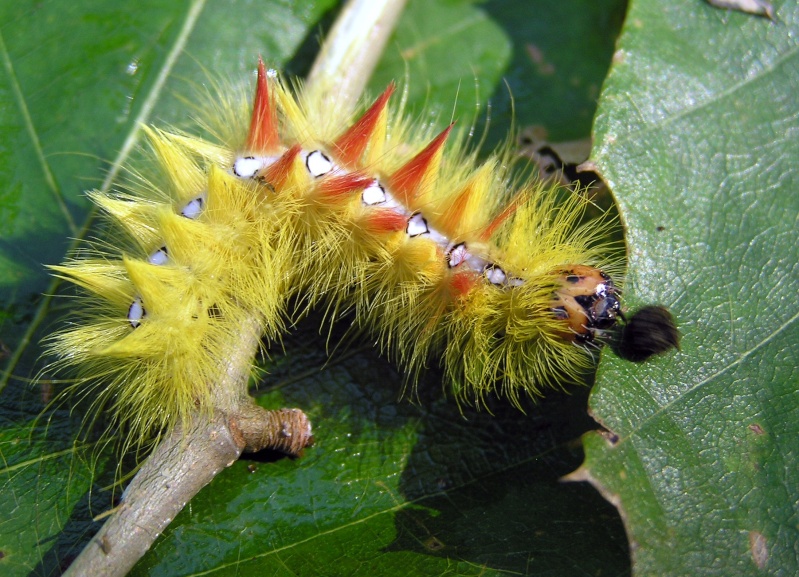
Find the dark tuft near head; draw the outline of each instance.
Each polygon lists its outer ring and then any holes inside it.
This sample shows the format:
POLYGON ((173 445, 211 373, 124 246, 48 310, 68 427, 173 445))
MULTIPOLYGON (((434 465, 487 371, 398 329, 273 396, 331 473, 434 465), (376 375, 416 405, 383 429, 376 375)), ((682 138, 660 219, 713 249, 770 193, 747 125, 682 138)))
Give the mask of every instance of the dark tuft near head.
POLYGON ((618 355, 623 359, 635 362, 642 362, 654 355, 663 353, 673 348, 679 349, 680 334, 672 315, 665 306, 657 305, 651 305, 642 308, 632 315, 621 329, 620 335, 614 347, 618 355))

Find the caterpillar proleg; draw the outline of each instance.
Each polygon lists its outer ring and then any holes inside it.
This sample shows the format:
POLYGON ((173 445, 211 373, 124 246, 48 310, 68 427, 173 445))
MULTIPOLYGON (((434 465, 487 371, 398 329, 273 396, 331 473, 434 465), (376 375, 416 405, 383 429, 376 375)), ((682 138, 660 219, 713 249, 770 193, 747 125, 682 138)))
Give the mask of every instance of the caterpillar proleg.
MULTIPOLYGON (((408 371, 410 384, 427 363, 440 363, 457 400, 477 404, 495 392, 518 404, 521 395, 538 395, 543 388, 571 381, 592 363, 592 354, 620 314, 619 263, 605 237, 613 223, 606 217, 584 219, 589 202, 581 193, 513 177, 507 150, 479 163, 452 126, 433 136, 388 107, 396 86, 392 84, 356 120, 334 120, 300 89, 294 93, 260 61, 251 115, 219 128, 220 143, 151 127, 146 130, 154 172, 132 172, 124 191, 114 195, 90 194, 125 240, 111 245, 96 243, 84 253, 52 270, 91 293, 79 322, 52 337, 51 348, 62 365, 76 365, 88 375, 108 377, 93 394, 95 409, 110 409, 114 423, 130 431, 134 444, 189 420, 192 412, 210 409, 212 391, 205 385, 219 378, 218 356, 245 322, 252 321, 268 341, 276 339, 296 312, 287 303, 324 307, 330 320, 352 311, 357 326, 373 334, 381 349, 408 371)), ((230 119, 236 111, 224 110, 218 117, 230 119)))

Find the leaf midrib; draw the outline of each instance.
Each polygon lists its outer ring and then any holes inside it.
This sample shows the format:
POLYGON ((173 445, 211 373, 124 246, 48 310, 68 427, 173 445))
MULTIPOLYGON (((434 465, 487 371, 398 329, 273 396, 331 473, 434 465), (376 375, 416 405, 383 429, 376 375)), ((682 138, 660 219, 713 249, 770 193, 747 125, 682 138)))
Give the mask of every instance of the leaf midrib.
POLYGON ((754 346, 740 354, 736 359, 686 389, 673 399, 664 404, 658 404, 657 400, 649 393, 650 399, 659 407, 636 425, 627 436, 619 438, 617 446, 635 437, 652 421, 671 409, 677 403, 698 389, 717 379, 734 368, 740 365, 747 359, 779 336, 799 320, 799 312, 797 312, 754 346))
POLYGON ((26 98, 19 83, 11 56, 8 51, 0 28, 0 55, 2 59, 4 68, 7 74, 17 107, 24 124, 26 132, 29 138, 49 191, 51 192, 65 220, 71 235, 78 235, 78 228, 68 208, 61 189, 57 183, 50 166, 44 154, 37 131, 27 105, 26 98))
POLYGON ((792 57, 799 53, 799 45, 795 44, 788 50, 771 61, 757 73, 733 84, 724 90, 713 93, 708 99, 699 101, 692 106, 684 107, 674 114, 666 116, 654 122, 647 123, 641 129, 614 135, 613 147, 619 146, 629 141, 636 141, 642 136, 656 131, 683 118, 687 117, 731 96, 739 91, 772 74, 792 57))
MULTIPOLYGON (((164 86, 198 21, 206 0, 193 0, 188 10, 182 27, 167 55, 152 87, 146 96, 119 153, 112 163, 100 189, 103 193, 108 192, 138 140, 141 125, 146 124, 155 106, 163 92, 164 86)), ((42 321, 46 318, 50 303, 61 281, 55 277, 46 290, 33 318, 10 359, 0 380, 0 393, 4 390, 16 366, 42 321)), ((13 66, 0 33, 0 51, 6 68, 12 78, 12 84, 18 97, 18 104, 24 111, 29 133, 36 147, 38 158, 49 176, 48 185, 52 179, 52 189, 58 200, 60 194, 38 143, 38 137, 27 113, 27 108, 13 73, 13 66)), ((61 198, 62 209, 68 217, 75 238, 69 248, 68 253, 73 251, 88 232, 94 215, 94 210, 89 213, 82 227, 78 230, 61 198)))

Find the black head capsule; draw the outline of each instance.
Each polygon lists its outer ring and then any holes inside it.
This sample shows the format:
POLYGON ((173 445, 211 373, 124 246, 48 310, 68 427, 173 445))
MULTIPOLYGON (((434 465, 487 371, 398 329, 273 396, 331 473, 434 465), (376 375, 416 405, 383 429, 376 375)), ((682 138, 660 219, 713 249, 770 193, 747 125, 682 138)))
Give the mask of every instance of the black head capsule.
POLYGON ((598 269, 584 265, 573 265, 561 271, 561 288, 556 291, 552 309, 556 317, 565 321, 569 330, 564 333, 567 339, 580 343, 591 343, 600 332, 610 329, 614 326, 621 314, 621 305, 618 290, 609 275, 598 269))

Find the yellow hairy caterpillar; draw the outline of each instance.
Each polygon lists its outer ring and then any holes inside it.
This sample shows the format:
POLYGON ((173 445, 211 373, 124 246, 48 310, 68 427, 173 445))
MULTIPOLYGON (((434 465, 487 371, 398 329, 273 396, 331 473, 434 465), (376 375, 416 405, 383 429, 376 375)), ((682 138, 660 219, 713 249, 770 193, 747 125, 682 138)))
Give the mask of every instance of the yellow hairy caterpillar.
POLYGON ((248 119, 233 105, 223 110, 218 144, 183 133, 146 129, 156 170, 132 173, 123 191, 112 195, 90 194, 115 227, 114 244, 97 242, 53 271, 91 293, 74 324, 51 338, 50 347, 62 366, 74 366, 103 384, 82 393, 92 398, 95 410, 109 410, 114 424, 128 430, 135 444, 186 421, 215 404, 209 383, 221 379, 226 368, 218 359, 244 325, 253 324, 268 341, 276 339, 289 321, 308 306, 323 306, 332 320, 352 310, 356 324, 374 335, 381 348, 408 370, 410 383, 427 362, 440 362, 457 400, 478 404, 495 392, 518 404, 520 396, 576 379, 593 361, 592 353, 621 315, 617 259, 606 237, 611 220, 584 218, 589 202, 581 193, 534 181, 516 181, 509 171, 506 151, 479 163, 451 127, 432 137, 389 108, 393 84, 356 119, 339 119, 297 90, 296 96, 259 61, 256 92, 248 119), (300 302, 297 312, 288 303, 300 302))

